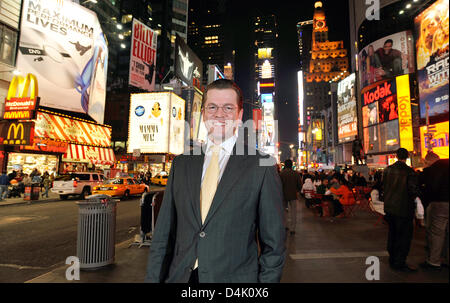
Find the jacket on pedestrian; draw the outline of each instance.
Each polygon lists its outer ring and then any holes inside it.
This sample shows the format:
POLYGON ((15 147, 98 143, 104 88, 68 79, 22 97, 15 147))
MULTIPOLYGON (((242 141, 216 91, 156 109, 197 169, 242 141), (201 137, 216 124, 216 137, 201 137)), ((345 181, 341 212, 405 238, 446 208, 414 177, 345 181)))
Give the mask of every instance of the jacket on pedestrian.
POLYGON ((412 168, 402 161, 397 161, 397 162, 387 167, 383 174, 384 202, 384 209, 387 214, 403 217, 414 217, 415 211, 415 198, 419 196, 418 185, 418 176, 412 168))
POLYGON ((10 184, 8 176, 6 174, 2 174, 1 176, 0 174, 0 185, 8 185, 10 184))
MULTIPOLYGON (((301 190, 301 193, 304 193, 306 189, 306 191, 316 191, 316 187, 313 184, 311 179, 309 178, 307 178, 304 183, 301 190)), ((310 199, 312 198, 310 194, 309 193, 305 193, 305 198, 310 199)))
POLYGON ((343 205, 351 205, 355 203, 355 199, 352 191, 345 185, 341 185, 338 189, 331 187, 330 190, 332 193, 338 196, 339 196, 339 202, 343 205))
POLYGON ((301 191, 301 189, 300 174, 292 169, 290 168, 285 168, 282 172, 281 170, 280 177, 282 182, 284 201, 289 201, 296 200, 297 198, 297 192, 301 191))
POLYGON ((425 167, 419 177, 419 182, 422 187, 422 200, 424 207, 432 202, 436 202, 449 203, 449 159, 442 159, 437 161, 430 166, 426 168, 425 167))

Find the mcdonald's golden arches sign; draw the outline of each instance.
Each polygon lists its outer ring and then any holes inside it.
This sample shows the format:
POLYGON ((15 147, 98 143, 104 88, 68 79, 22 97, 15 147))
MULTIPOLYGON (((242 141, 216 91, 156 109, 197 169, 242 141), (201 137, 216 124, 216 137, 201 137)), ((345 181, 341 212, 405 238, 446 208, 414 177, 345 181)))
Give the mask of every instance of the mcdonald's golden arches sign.
POLYGON ((30 145, 33 143, 32 139, 34 136, 34 122, 23 122, 9 121, 5 123, 1 129, 1 139, 3 139, 3 145, 30 145))
POLYGON ((5 112, 3 118, 6 119, 35 119, 35 112, 38 106, 39 101, 38 92, 38 85, 37 78, 32 74, 28 74, 24 77, 19 75, 13 77, 9 87, 7 96, 5 99, 5 112))

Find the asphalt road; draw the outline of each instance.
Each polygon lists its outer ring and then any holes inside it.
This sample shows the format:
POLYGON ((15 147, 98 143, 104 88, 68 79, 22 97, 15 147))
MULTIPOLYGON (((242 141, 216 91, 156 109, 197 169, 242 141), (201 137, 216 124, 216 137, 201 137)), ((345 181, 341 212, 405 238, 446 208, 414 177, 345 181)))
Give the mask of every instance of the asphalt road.
MULTIPOLYGON (((7 283, 7 282, 20 283, 24 282, 48 272, 57 267, 64 265, 67 257, 76 256, 78 213, 77 199, 73 198, 65 201, 32 204, 14 205, 0 208, 0 282, 7 283)), ((120 201, 117 208, 116 227, 116 244, 127 240, 139 234, 140 218, 140 197, 133 197, 128 200, 120 201)))

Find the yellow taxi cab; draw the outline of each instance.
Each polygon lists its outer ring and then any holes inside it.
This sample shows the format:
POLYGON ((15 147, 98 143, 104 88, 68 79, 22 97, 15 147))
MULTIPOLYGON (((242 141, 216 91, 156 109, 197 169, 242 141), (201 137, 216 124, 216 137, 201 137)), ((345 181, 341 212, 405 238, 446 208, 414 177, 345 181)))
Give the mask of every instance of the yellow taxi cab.
POLYGON ((162 171, 154 177, 151 178, 151 183, 153 184, 162 185, 166 186, 167 184, 168 177, 168 173, 164 171, 162 171))
POLYGON ((120 177, 106 180, 100 185, 94 187, 92 193, 93 195, 98 194, 104 194, 108 195, 112 197, 118 197, 128 198, 129 196, 141 194, 148 191, 148 186, 143 183, 139 183, 138 181, 133 179, 129 177, 120 177))

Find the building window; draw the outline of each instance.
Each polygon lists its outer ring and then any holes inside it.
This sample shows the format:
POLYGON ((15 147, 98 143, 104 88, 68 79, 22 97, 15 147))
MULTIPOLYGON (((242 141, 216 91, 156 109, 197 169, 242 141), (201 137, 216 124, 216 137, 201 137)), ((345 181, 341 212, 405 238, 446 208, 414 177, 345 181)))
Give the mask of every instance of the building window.
POLYGON ((15 58, 17 42, 17 32, 8 28, 7 26, 0 25, 0 61, 9 65, 14 66, 15 64, 15 58))

